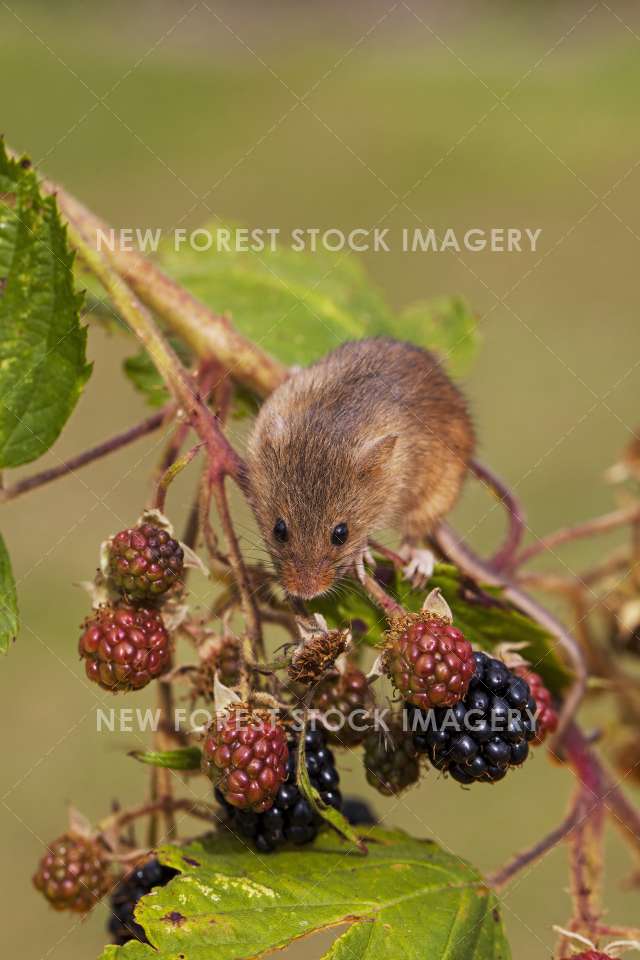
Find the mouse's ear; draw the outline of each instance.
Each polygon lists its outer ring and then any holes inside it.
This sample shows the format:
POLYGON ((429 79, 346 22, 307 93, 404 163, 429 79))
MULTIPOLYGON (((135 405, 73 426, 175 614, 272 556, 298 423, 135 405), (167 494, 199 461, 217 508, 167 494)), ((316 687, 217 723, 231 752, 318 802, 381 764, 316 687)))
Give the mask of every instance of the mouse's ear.
POLYGON ((398 439, 397 435, 389 434, 367 442, 362 446, 358 452, 358 461, 362 471, 368 474, 375 473, 380 470, 385 466, 392 454, 398 439))

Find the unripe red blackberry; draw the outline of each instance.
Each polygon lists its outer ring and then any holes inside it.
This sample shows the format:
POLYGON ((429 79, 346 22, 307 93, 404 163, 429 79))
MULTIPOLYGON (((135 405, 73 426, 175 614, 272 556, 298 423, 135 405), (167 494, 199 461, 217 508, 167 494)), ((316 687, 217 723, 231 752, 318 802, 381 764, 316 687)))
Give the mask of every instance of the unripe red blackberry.
POLYGON ((353 664, 349 664, 344 673, 336 672, 325 677, 318 685, 311 704, 312 708, 320 713, 320 721, 329 741, 335 745, 354 746, 362 742, 367 732, 367 718, 373 707, 373 697, 365 674, 353 664))
POLYGON ((203 749, 205 770, 216 785, 224 798, 231 806, 259 813, 269 810, 280 787, 287 777, 289 752, 285 727, 266 711, 252 710, 241 705, 233 705, 229 710, 214 718, 206 734, 203 749))
POLYGON ((79 654, 85 661, 85 667, 88 678, 107 690, 114 692, 140 689, 167 671, 171 663, 171 642, 158 611, 145 608, 135 608, 125 604, 102 606, 85 622, 79 644, 79 654))
POLYGON ((150 523, 144 523, 139 526, 121 531, 112 538, 108 545, 109 571, 112 584, 130 600, 146 600, 155 598, 167 592, 170 588, 180 585, 183 574, 183 551, 180 545, 165 529, 150 523))
POLYGON ((475 669, 472 647, 459 630, 452 625, 450 612, 439 595, 430 595, 419 613, 410 613, 394 618, 387 633, 387 643, 383 659, 385 670, 404 700, 423 709, 455 705, 465 696, 475 669), (442 610, 444 615, 437 613, 438 608, 442 610))
POLYGON ((87 913, 110 890, 109 864, 104 851, 95 840, 70 833, 61 836, 50 845, 42 859, 33 878, 33 884, 45 897, 56 910, 68 910, 80 913, 87 913))
POLYGON ((372 730, 364 741, 364 765, 367 782, 385 796, 397 795, 419 780, 419 762, 417 753, 411 734, 403 730, 400 722, 393 722, 387 732, 372 730))
POLYGON ((558 723, 558 716, 553 704, 551 693, 547 689, 541 676, 524 665, 515 669, 516 674, 525 680, 536 703, 537 709, 535 718, 536 722, 536 735, 533 741, 533 745, 541 745, 548 734, 556 731, 558 723))

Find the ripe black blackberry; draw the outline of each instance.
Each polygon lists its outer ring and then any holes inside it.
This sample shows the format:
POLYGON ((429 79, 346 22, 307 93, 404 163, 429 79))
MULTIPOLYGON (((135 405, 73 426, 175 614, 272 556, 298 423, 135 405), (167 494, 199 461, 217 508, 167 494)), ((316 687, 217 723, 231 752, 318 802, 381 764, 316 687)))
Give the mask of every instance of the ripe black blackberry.
POLYGON ((536 702, 527 683, 500 661, 481 653, 474 653, 476 671, 463 700, 452 708, 437 708, 431 711, 422 711, 409 705, 409 729, 414 731, 413 738, 417 750, 428 755, 433 766, 450 774, 457 782, 468 785, 476 781, 493 783, 502 779, 511 767, 521 765, 529 754, 529 744, 536 736, 536 702))
POLYGON ((372 730, 367 736, 364 742, 364 765, 367 782, 384 796, 396 796, 410 786, 418 782, 420 773, 418 756, 411 734, 403 729, 402 723, 399 717, 394 717, 387 731, 372 730))
POLYGON ((135 868, 121 879, 111 897, 111 915, 107 928, 114 944, 123 945, 132 940, 148 943, 143 929, 136 921, 134 915, 135 908, 139 900, 153 889, 167 884, 179 872, 161 864, 154 858, 135 868))
MULTIPOLYGON (((258 814, 232 807, 216 789, 216 797, 224 808, 230 830, 241 837, 250 839, 261 853, 268 853, 289 842, 300 846, 315 840, 321 820, 315 813, 296 785, 297 757, 297 742, 293 738, 289 743, 288 777, 277 792, 273 806, 266 812, 258 814)), ((339 778, 331 750, 327 747, 324 733, 318 730, 307 732, 305 736, 306 765, 312 785, 318 790, 323 801, 339 810, 342 806, 342 797, 338 788, 339 778)))
POLYGON ((342 811, 343 814, 352 826, 373 826, 378 822, 376 817, 369 804, 365 801, 358 797, 347 797, 344 801, 342 811))

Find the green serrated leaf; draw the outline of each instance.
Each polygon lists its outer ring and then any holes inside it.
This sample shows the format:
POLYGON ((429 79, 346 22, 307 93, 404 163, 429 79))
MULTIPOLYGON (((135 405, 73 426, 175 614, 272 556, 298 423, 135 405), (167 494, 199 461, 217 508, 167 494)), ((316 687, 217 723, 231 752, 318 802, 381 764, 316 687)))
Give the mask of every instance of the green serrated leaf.
POLYGON ((10 645, 15 638, 18 630, 19 621, 15 583, 8 554, 4 540, 0 534, 0 653, 6 653, 10 645))
POLYGON ((413 303, 403 310, 394 326, 396 335, 436 352, 441 356, 447 368, 460 375, 468 369, 479 345, 479 335, 476 316, 465 299, 459 296, 449 296, 413 303))
MULTIPOLYGON (((169 401, 169 393, 164 381, 158 372, 151 358, 146 350, 141 349, 133 356, 123 361, 123 368, 126 375, 136 389, 143 395, 150 406, 157 408, 164 406, 169 401)), ((192 361, 191 353, 182 341, 174 337, 169 337, 169 342, 184 365, 189 366, 192 361)))
POLYGON ((154 766, 177 770, 200 770, 202 759, 201 749, 197 747, 187 747, 168 751, 132 751, 129 755, 143 763, 154 766))
MULTIPOLYGON (((247 336, 288 364, 304 365, 325 354, 346 339, 356 339, 391 326, 391 316, 385 303, 368 279, 360 263, 352 257, 339 257, 320 252, 313 253, 288 249, 281 244, 274 251, 244 252, 216 252, 215 246, 208 252, 196 252, 185 244, 177 251, 167 246, 162 252, 162 261, 167 270, 196 296, 218 313, 230 313, 234 324, 247 336)), ((223 228, 218 223, 204 226, 215 238, 223 228)))
MULTIPOLYGON (((455 625, 462 630, 469 641, 480 648, 490 651, 502 643, 522 643, 526 645, 520 652, 543 678, 552 693, 560 694, 571 681, 571 675, 559 656, 554 638, 532 620, 501 601, 499 588, 485 587, 478 592, 471 583, 462 578, 455 567, 447 564, 437 564, 425 590, 417 591, 390 566, 384 567, 385 588, 408 611, 419 611, 428 591, 439 586, 453 613, 455 625)), ((352 589, 339 595, 319 599, 310 604, 312 611, 322 613, 331 626, 340 627, 351 624, 355 638, 373 646, 382 644, 387 623, 380 610, 357 585, 352 589)))
POLYGON ((43 454, 55 441, 72 411, 91 372, 91 367, 86 361, 86 330, 79 322, 82 297, 75 293, 73 279, 73 255, 67 244, 66 231, 60 220, 54 198, 41 196, 35 174, 29 166, 9 158, 0 139, 0 397, 0 467, 15 467, 33 460, 43 454))
POLYGON ((162 848, 159 858, 182 874, 142 899, 136 909, 136 920, 144 926, 150 946, 132 942, 122 948, 107 947, 101 960, 242 960, 275 951, 298 939, 332 927, 345 926, 324 960, 371 960, 440 958, 448 960, 509 960, 510 955, 497 900, 476 870, 454 855, 445 852, 431 841, 414 840, 403 833, 375 828, 366 831, 370 854, 364 858, 333 834, 321 834, 312 846, 303 850, 286 850, 264 858, 228 836, 213 836, 184 849, 162 848))

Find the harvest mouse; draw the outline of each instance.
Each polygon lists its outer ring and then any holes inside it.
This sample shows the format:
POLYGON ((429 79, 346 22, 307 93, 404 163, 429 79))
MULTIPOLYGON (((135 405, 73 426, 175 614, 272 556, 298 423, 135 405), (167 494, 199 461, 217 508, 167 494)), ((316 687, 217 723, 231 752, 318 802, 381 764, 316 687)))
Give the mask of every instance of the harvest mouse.
POLYGON ((329 590, 336 578, 355 566, 361 573, 369 536, 376 530, 392 527, 401 531, 411 573, 429 574, 429 553, 415 548, 453 505, 459 494, 474 446, 474 433, 464 397, 448 377, 433 354, 411 344, 381 337, 345 343, 316 363, 293 374, 265 402, 257 417, 248 447, 248 490, 259 527, 285 590, 291 595, 308 600, 329 590))

